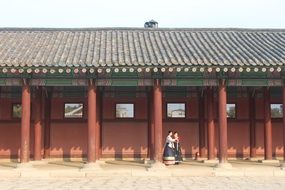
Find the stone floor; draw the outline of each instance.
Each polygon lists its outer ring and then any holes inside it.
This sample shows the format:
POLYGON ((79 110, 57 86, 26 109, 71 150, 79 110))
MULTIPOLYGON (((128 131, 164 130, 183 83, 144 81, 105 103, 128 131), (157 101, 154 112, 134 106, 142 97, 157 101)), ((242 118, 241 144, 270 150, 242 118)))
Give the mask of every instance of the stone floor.
POLYGON ((127 190, 125 189, 134 190, 153 190, 157 189, 164 190, 214 190, 276 190, 285 190, 285 177, 131 177, 113 176, 111 177, 101 177, 73 179, 35 179, 31 178, 27 179, 22 178, 18 179, 0 179, 0 190, 37 190, 39 189, 44 190, 117 190, 127 190))

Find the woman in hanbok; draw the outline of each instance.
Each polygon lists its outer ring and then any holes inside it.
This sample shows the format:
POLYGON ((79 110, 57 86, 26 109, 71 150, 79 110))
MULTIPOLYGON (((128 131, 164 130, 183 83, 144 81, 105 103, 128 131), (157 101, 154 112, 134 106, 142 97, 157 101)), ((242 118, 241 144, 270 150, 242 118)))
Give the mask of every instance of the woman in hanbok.
POLYGON ((174 140, 175 138, 174 146, 175 160, 175 164, 178 164, 182 162, 183 161, 182 156, 180 144, 180 140, 179 137, 178 132, 174 132, 174 140))
POLYGON ((175 160, 174 145, 175 139, 172 138, 173 133, 171 132, 173 131, 169 131, 168 133, 168 137, 167 135, 164 148, 163 157, 163 161, 165 165, 173 165, 175 164, 175 160))

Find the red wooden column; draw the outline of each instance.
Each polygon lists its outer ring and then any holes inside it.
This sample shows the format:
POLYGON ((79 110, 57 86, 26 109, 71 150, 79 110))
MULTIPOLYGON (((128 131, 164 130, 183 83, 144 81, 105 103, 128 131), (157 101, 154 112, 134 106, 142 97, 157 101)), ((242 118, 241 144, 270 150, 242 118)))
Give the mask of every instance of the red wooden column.
POLYGON ((41 154, 42 142, 42 113, 41 115, 42 107, 42 88, 40 87, 39 86, 36 90, 35 96, 34 109, 35 116, 34 121, 34 134, 34 160, 41 160, 42 158, 41 154))
POLYGON ((282 102, 283 106, 283 162, 282 167, 285 168, 285 84, 283 84, 282 92, 283 92, 282 102))
POLYGON ((218 95, 219 101, 219 143, 219 163, 222 164, 227 163, 227 114, 226 109, 227 97, 225 80, 220 80, 219 83, 218 95))
POLYGON ((256 157, 256 136, 255 119, 255 96, 254 92, 250 91, 249 90, 248 96, 249 104, 249 120, 250 124, 249 128, 250 138, 250 158, 252 158, 256 157))
POLYGON ((96 124, 95 141, 96 141, 95 144, 96 155, 96 160, 99 160, 101 156, 102 152, 101 145, 101 141, 102 123, 102 93, 98 91, 100 90, 98 89, 96 89, 97 93, 96 92, 97 96, 96 105, 97 106, 96 111, 97 116, 96 117, 96 124))
POLYGON ((153 93, 149 92, 148 95, 148 156, 150 160, 154 160, 154 122, 153 118, 154 114, 153 103, 153 93))
POLYGON ((206 156, 206 151, 205 134, 205 96, 203 90, 200 95, 199 93, 199 153, 201 158, 205 158, 206 156))
POLYGON ((22 90, 22 107, 21 126, 21 142, 20 161, 21 163, 25 163, 29 162, 30 156, 30 127, 31 105, 30 88, 27 80, 24 80, 22 90))
POLYGON ((265 155, 265 160, 272 160, 272 128, 271 117, 270 100, 270 92, 268 87, 264 87, 264 141, 265 155))
POLYGON ((207 131, 208 153, 208 160, 214 160, 215 158, 215 153, 214 149, 215 145, 215 131, 214 116, 213 112, 214 104, 214 100, 213 89, 212 87, 208 87, 207 90, 207 129, 208 133, 207 131))
POLYGON ((45 92, 44 110, 44 158, 49 158, 50 156, 50 143, 51 119, 51 112, 52 96, 52 92, 48 92, 47 88, 45 92))
POLYGON ((96 128, 97 124, 96 103, 96 88, 93 80, 91 80, 89 81, 88 94, 88 148, 87 159, 88 163, 91 163, 96 161, 96 128))
POLYGON ((159 79, 155 79, 153 89, 153 106, 154 132, 154 155, 153 153, 154 161, 157 162, 161 162, 162 160, 162 91, 160 81, 159 79))

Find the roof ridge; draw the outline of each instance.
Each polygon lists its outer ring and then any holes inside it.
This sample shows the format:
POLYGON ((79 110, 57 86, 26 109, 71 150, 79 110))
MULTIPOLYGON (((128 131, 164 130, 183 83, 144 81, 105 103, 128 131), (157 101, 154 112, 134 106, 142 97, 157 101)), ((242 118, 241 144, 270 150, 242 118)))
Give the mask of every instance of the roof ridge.
POLYGON ((83 28, 44 28, 38 27, 40 28, 32 27, 0 27, 0 31, 105 31, 116 30, 121 31, 125 30, 130 31, 187 31, 192 32, 199 31, 208 32, 206 31, 213 32, 217 31, 222 32, 285 32, 285 28, 153 28, 133 27, 99 27, 89 28, 91 27, 83 28))

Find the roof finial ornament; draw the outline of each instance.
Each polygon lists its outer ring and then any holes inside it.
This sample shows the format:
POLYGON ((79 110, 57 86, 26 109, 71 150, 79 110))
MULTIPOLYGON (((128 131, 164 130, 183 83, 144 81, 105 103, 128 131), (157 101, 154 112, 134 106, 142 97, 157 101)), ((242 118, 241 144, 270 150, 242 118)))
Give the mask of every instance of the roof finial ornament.
POLYGON ((156 22, 156 21, 152 19, 153 20, 151 20, 147 22, 145 22, 144 27, 145 28, 158 28, 158 22, 156 22))

